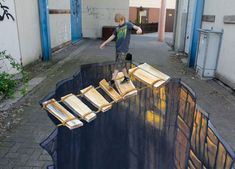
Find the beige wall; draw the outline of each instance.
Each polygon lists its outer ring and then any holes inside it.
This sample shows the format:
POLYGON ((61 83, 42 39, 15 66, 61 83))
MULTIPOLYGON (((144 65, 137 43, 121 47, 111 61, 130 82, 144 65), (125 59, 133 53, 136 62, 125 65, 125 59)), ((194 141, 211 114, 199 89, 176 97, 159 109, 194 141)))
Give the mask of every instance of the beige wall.
POLYGON ((49 8, 54 9, 70 9, 70 0, 48 0, 48 4, 49 8))
POLYGON ((17 21, 18 25, 19 37, 21 52, 22 61, 23 65, 29 64, 30 63, 36 60, 40 57, 41 53, 41 46, 40 31, 39 16, 38 5, 38 1, 36 0, 15 0, 16 5, 17 21))
MULTIPOLYGON (((70 14, 51 14, 49 15, 51 42, 51 47, 53 48, 58 46, 71 40, 71 19, 70 14)), ((48 3, 49 9, 64 9, 69 10, 70 8, 70 0, 48 0, 48 3)))
POLYGON ((174 45, 175 51, 184 51, 184 47, 185 37, 186 28, 187 18, 188 0, 179 0, 178 7, 178 11, 176 17, 175 24, 176 22, 174 33, 175 34, 174 45))
POLYGON ((231 86, 235 89, 235 65, 234 67, 235 61, 235 32, 234 34, 235 28, 235 24, 224 24, 223 19, 224 15, 234 15, 235 10, 234 12, 235 1, 233 0, 227 0, 226 3, 224 1, 216 0, 207 0, 206 2, 205 0, 204 14, 207 15, 215 15, 215 22, 213 23, 207 22, 203 22, 202 28, 206 29, 210 29, 213 27, 214 30, 219 31, 224 30, 224 34, 223 36, 221 48, 217 70, 217 73, 221 79, 231 86))
MULTIPOLYGON (((15 11, 15 7, 14 0, 9 0, 7 1, 2 2, 3 5, 9 7, 9 11, 8 11, 14 18, 14 22, 12 19, 8 19, 5 17, 6 18, 2 21, 0 21, 0 51, 2 51, 6 50, 8 55, 9 53, 17 62, 21 63, 21 57, 19 45, 19 39, 17 27, 17 20, 15 11)), ((4 72, 3 71, 10 73, 15 73, 16 71, 12 69, 9 63, 5 60, 0 60, 0 72, 4 72)))
MULTIPOLYGON (((18 62, 23 64, 24 66, 36 60, 40 57, 41 53, 41 49, 40 26, 39 21, 38 0, 20 0, 22 1, 14 0, 8 0, 10 1, 5 1, 7 6, 11 8, 10 13, 14 15, 15 20, 14 22, 10 20, 5 20, 4 22, 0 22, 0 28, 6 29, 6 31, 1 31, 0 29, 1 34, 0 39, 1 39, 0 46, 0 50, 7 50, 9 54, 11 54, 13 58, 15 58, 18 62)), ((15 73, 13 70, 9 70, 9 65, 8 68, 4 68, 10 72, 15 73)))
POLYGON ((128 19, 129 17, 129 0, 118 0, 120 1, 112 0, 108 0, 110 1, 104 0, 98 0, 100 1, 94 0, 83 0, 82 3, 82 29, 83 35, 84 37, 95 38, 101 37, 102 29, 103 26, 110 26, 115 25, 114 18, 115 13, 120 13, 124 14, 128 19))

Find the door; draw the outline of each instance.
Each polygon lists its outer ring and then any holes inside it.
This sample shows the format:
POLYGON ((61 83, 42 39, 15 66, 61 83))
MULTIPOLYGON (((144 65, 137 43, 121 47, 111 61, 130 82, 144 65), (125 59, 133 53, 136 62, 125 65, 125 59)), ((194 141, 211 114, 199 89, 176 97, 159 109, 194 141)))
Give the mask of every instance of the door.
POLYGON ((187 53, 189 55, 191 51, 193 31, 195 15, 196 5, 196 0, 190 0, 189 3, 188 10, 187 25, 186 29, 185 44, 185 53, 187 53))
POLYGON ((71 30, 72 38, 72 42, 76 42, 80 40, 82 37, 82 30, 81 13, 81 0, 71 0, 71 30))
POLYGON ((175 9, 167 9, 166 12, 166 22, 165 26, 166 24, 165 31, 166 32, 173 32, 174 23, 175 13, 175 9))

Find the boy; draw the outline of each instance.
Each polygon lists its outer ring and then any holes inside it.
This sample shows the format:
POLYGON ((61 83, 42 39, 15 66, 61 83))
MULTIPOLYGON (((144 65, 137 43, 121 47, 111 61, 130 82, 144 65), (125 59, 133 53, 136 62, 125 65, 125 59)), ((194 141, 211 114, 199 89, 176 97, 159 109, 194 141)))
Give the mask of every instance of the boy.
POLYGON ((104 42, 100 45, 100 49, 102 49, 110 42, 116 38, 116 57, 115 70, 112 76, 112 79, 109 84, 111 85, 109 86, 113 86, 116 78, 119 71, 122 71, 124 75, 124 79, 121 83, 125 83, 129 81, 130 79, 125 66, 125 58, 127 53, 129 49, 130 40, 131 32, 132 29, 135 29, 137 34, 142 34, 142 32, 141 28, 129 22, 126 22, 126 21, 125 17, 121 14, 116 14, 115 17, 115 21, 118 25, 115 30, 113 34, 109 37, 109 39, 104 42))

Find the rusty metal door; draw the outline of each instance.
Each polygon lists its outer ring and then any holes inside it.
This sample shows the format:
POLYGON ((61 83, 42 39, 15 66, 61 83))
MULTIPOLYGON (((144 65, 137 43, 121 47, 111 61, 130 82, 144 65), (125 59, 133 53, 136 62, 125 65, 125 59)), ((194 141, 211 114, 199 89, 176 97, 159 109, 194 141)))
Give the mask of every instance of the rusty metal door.
POLYGON ((175 9, 167 9, 166 16, 166 23, 165 32, 173 32, 174 23, 175 13, 175 9))

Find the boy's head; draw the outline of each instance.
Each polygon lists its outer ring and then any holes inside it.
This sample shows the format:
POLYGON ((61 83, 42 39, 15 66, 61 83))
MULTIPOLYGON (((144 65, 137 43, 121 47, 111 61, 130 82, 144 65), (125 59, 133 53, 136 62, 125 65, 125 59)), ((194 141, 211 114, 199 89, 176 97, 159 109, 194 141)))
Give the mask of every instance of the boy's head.
POLYGON ((119 24, 117 25, 123 25, 124 24, 126 19, 124 18, 126 17, 121 14, 116 14, 115 17, 115 22, 119 24))

